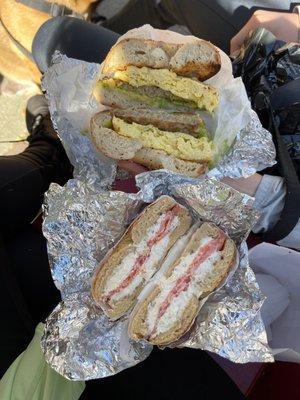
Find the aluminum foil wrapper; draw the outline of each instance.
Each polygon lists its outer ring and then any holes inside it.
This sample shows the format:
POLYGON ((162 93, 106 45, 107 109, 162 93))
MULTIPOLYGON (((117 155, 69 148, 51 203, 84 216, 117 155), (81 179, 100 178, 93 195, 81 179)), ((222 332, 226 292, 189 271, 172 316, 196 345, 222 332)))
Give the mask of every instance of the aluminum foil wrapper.
POLYGON ((69 181, 65 187, 52 184, 47 194, 44 208, 45 216, 43 227, 44 234, 47 239, 49 261, 53 278, 56 285, 61 292, 63 300, 50 315, 47 320, 42 345, 46 360, 59 373, 69 379, 82 380, 100 378, 114 374, 143 360, 150 354, 152 346, 132 341, 127 336, 127 320, 121 320, 112 323, 93 302, 90 295, 91 277, 99 262, 108 251, 124 232, 125 228, 140 209, 142 202, 137 196, 120 192, 96 190, 88 184, 80 180, 74 179, 69 181))
POLYGON ((69 181, 65 188, 55 184, 51 184, 51 190, 47 192, 44 210, 45 217, 43 227, 43 233, 47 240, 48 254, 54 281, 61 293, 63 299, 71 293, 89 290, 89 280, 96 266, 116 240, 123 234, 125 227, 132 219, 140 208, 141 202, 136 196, 116 191, 100 191, 79 180, 75 179, 69 181))
POLYGON ((264 297, 260 291, 255 279, 255 275, 249 266, 248 255, 248 251, 246 243, 242 242, 238 247, 240 259, 239 266, 233 275, 226 283, 223 287, 210 296, 202 308, 191 331, 180 345, 191 348, 207 350, 215 353, 236 363, 257 362, 269 362, 274 361, 272 353, 267 343, 267 337, 264 325, 261 318, 260 312, 264 299, 264 297))
POLYGON ((142 210, 143 206, 164 194, 172 196, 188 207, 196 220, 211 221, 223 228, 234 239, 239 251, 239 265, 220 289, 210 296, 201 310, 192 329, 177 345, 209 350, 238 363, 272 361, 273 357, 268 347, 266 335, 260 312, 264 297, 256 284, 254 275, 248 264, 248 254, 245 239, 258 218, 258 214, 253 208, 253 199, 236 191, 215 179, 192 180, 164 171, 153 171, 136 177, 141 192, 135 194, 98 190, 79 180, 71 180, 63 189, 57 185, 52 185, 46 199, 45 218, 43 230, 48 242, 49 259, 54 280, 61 292, 63 300, 47 319, 42 345, 47 362, 57 371, 68 379, 79 380, 95 379, 111 375, 142 361, 151 353, 152 346, 142 342, 135 342, 129 339, 127 333, 127 318, 112 322, 106 317, 93 301, 90 295, 91 276, 108 249, 114 245, 134 217, 142 210))
POLYGON ((255 173, 275 164, 275 149, 270 132, 263 128, 257 115, 253 110, 250 111, 251 120, 242 130, 238 132, 232 146, 229 151, 217 164, 215 168, 208 172, 208 176, 220 179, 225 177, 236 178, 247 178, 255 173))
POLYGON ((141 189, 148 202, 164 194, 171 195, 184 204, 192 211, 196 219, 204 221, 211 221, 223 228, 235 242, 239 252, 239 264, 234 273, 230 275, 225 285, 210 296, 201 309, 194 325, 188 334, 175 345, 181 347, 189 347, 211 351, 234 362, 240 363, 253 362, 267 362, 274 361, 272 354, 268 346, 265 328, 260 315, 260 310, 265 298, 260 291, 253 272, 249 266, 247 245, 245 241, 259 217, 258 213, 253 207, 253 199, 214 179, 205 179, 201 181, 183 177, 163 171, 155 171, 137 176, 137 184, 141 189))
POLYGON ((70 160, 74 168, 74 176, 78 179, 82 180, 96 187, 102 188, 109 187, 114 181, 116 174, 116 163, 111 159, 99 153, 94 147, 89 136, 89 126, 91 117, 101 109, 97 101, 93 98, 92 93, 93 87, 98 79, 100 65, 93 63, 89 63, 69 58, 56 51, 52 59, 52 65, 45 74, 42 81, 42 87, 48 100, 51 117, 54 127, 62 141, 63 145, 70 160))
POLYGON ((112 322, 93 304, 89 292, 74 294, 59 304, 48 318, 42 341, 42 346, 46 359, 55 370, 67 378, 73 380, 84 380, 107 377, 115 374, 144 360, 151 352, 152 346, 135 342, 129 339, 127 333, 127 320, 112 322))

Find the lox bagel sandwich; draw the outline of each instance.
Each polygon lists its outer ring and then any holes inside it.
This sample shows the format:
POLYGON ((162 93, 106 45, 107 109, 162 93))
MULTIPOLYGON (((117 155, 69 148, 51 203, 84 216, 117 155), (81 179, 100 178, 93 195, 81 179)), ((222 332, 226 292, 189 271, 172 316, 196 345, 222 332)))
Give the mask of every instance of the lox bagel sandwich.
POLYGON ((200 301, 218 287, 236 262, 237 252, 234 242, 220 229, 211 223, 205 223, 194 232, 180 255, 168 268, 164 275, 148 294, 136 307, 131 317, 129 325, 129 336, 135 340, 145 340, 153 344, 163 346, 176 341, 190 329, 199 311, 200 301))
POLYGON ((107 316, 113 319, 117 319, 127 313, 135 303, 138 296, 147 283, 150 279, 160 267, 168 251, 177 240, 181 236, 190 228, 191 220, 188 210, 171 198, 167 196, 163 196, 146 208, 142 213, 130 226, 118 243, 102 261, 93 278, 92 287, 92 297, 101 307, 107 316))

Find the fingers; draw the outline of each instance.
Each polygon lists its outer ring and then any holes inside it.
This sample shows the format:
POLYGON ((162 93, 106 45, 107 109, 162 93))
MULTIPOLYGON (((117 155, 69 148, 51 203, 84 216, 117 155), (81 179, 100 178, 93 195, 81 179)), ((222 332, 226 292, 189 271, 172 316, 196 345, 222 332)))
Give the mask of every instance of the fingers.
POLYGON ((256 29, 259 25, 259 20, 257 16, 257 14, 253 14, 251 18, 249 20, 237 34, 231 39, 230 44, 230 55, 234 56, 234 55, 238 53, 242 45, 250 32, 256 29))
POLYGON ((254 197, 262 179, 262 175, 255 173, 255 174, 247 178, 234 179, 230 178, 224 178, 223 177, 222 182, 241 192, 249 195, 250 196, 254 197))
POLYGON ((134 175, 140 174, 140 173, 148 171, 148 169, 141 165, 131 161, 125 160, 121 160, 119 161, 118 162, 118 167, 134 175))
POLYGON ((261 10, 257 10, 252 16, 242 29, 231 39, 230 46, 230 54, 233 55, 240 50, 243 43, 251 31, 253 31, 258 28, 262 27, 268 30, 274 34, 278 39, 287 42, 297 42, 300 27, 299 22, 299 18, 298 14, 294 13, 278 12, 261 10))

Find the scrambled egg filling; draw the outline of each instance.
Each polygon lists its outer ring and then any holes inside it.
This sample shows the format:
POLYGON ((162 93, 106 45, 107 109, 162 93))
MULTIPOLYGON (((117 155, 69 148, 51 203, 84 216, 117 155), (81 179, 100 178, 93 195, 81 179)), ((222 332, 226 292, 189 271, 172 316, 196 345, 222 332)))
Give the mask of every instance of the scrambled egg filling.
POLYGON ((200 109, 204 109, 211 112, 218 106, 219 98, 217 90, 196 80, 190 78, 179 76, 175 73, 167 69, 153 69, 146 67, 139 68, 134 66, 128 66, 125 71, 116 71, 114 77, 122 81, 126 82, 135 87, 144 86, 155 86, 167 91, 181 98, 195 102, 200 109))
POLYGON ((179 132, 170 132, 161 130, 152 125, 143 125, 135 123, 128 123, 114 116, 112 120, 113 129, 119 134, 126 137, 139 140, 145 148, 150 148, 164 151, 168 154, 184 160, 204 162, 210 162, 212 159, 212 142, 209 141, 207 137, 196 138, 188 134, 179 132))
MULTIPOLYGON (((133 100, 133 101, 142 102, 150 107, 162 109, 181 110, 179 111, 193 110, 198 107, 193 101, 182 99, 172 94, 168 91, 166 91, 166 97, 155 96, 151 97, 149 95, 137 92, 133 87, 131 91, 127 88, 124 88, 120 85, 117 84, 121 81, 115 81, 112 79, 107 79, 98 82, 94 93, 97 99, 98 95, 97 89, 99 92, 101 97, 102 88, 107 90, 119 92, 121 95, 124 94, 133 100)), ((126 84, 122 82, 123 86, 126 84)), ((105 93, 103 96, 105 97, 105 93)))

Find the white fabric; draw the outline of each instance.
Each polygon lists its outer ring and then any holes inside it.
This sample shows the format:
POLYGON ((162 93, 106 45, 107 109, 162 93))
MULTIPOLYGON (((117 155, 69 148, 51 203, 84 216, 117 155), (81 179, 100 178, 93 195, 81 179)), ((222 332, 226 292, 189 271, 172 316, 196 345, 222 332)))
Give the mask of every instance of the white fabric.
POLYGON ((296 362, 300 363, 300 337, 299 333, 300 329, 300 253, 296 251, 270 244, 263 243, 250 250, 249 255, 250 264, 261 284, 261 289, 269 298, 265 305, 262 316, 266 325, 270 322, 269 329, 266 330, 270 332, 269 338, 269 343, 277 360, 296 362), (261 279, 261 275, 269 275, 268 279, 265 277, 261 279))
POLYGON ((289 293, 285 286, 280 283, 277 279, 270 275, 262 273, 256 273, 256 279, 260 289, 266 297, 266 299, 262 307, 261 312, 262 318, 266 327, 273 323, 283 312, 289 304, 289 293))
MULTIPOLYGON (((256 192, 255 197, 255 207, 262 213, 259 220, 253 229, 254 233, 263 232, 271 229, 275 225, 279 218, 284 205, 284 201, 286 190, 283 178, 269 175, 264 175, 256 192)), ((300 219, 288 236, 277 242, 281 246, 289 247, 300 250, 300 219)))

